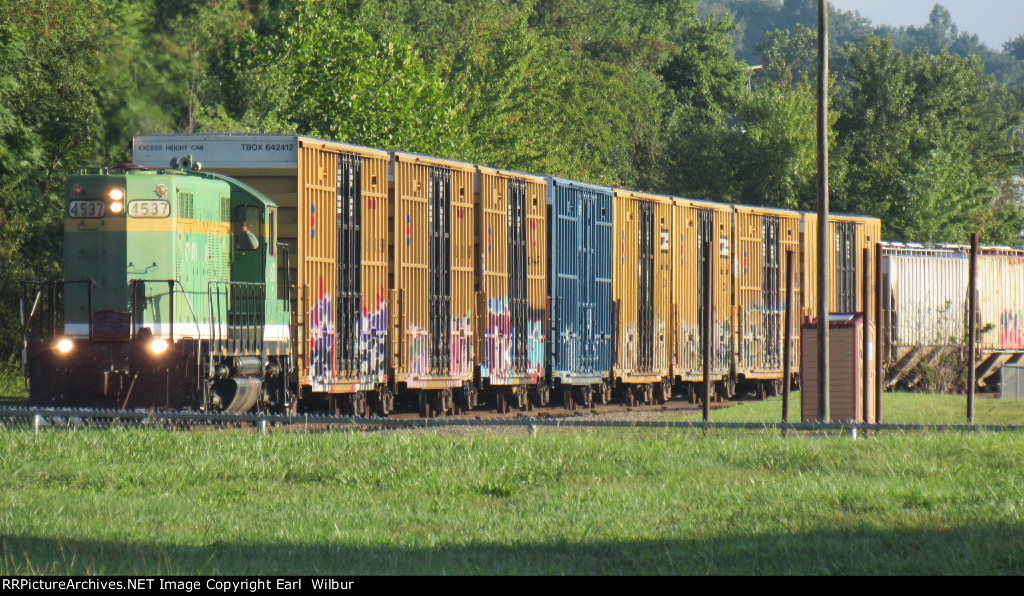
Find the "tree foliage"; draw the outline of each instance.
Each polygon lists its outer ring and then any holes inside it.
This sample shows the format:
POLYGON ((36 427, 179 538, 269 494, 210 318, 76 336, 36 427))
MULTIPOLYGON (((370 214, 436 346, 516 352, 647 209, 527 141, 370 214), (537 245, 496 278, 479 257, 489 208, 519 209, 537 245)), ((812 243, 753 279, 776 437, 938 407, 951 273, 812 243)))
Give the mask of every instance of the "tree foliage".
POLYGON ((1005 242, 1006 224, 997 220, 1011 217, 1019 233, 1020 217, 996 208, 995 197, 997 184, 1014 173, 1007 132, 1020 118, 994 80, 984 74, 980 58, 965 59, 946 52, 936 56, 919 49, 906 56, 889 40, 867 35, 859 44, 848 46, 844 55, 849 65, 844 75, 846 83, 836 128, 841 144, 838 151, 850 168, 839 203, 844 209, 881 216, 886 237, 902 240, 937 241, 965 238, 970 231, 988 232, 988 240, 1005 242))

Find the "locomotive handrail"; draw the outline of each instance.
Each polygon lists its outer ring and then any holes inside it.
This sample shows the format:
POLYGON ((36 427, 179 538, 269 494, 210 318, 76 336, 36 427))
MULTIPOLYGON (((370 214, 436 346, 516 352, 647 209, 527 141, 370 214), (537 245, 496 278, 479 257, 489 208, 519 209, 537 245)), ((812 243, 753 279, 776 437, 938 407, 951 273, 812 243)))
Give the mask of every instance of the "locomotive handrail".
POLYGON ((169 290, 167 295, 170 296, 169 338, 172 343, 174 339, 173 325, 174 323, 174 310, 173 306, 174 286, 177 285, 179 287, 192 316, 197 332, 197 337, 201 342, 202 336, 202 328, 189 298, 188 293, 181 282, 175 279, 157 280, 149 280, 136 278, 128 281, 131 289, 132 334, 134 337, 136 325, 138 321, 135 316, 135 310, 137 306, 136 293, 136 286, 141 283, 144 288, 147 283, 164 283, 168 284, 169 290))
POLYGON ((88 335, 91 340, 93 333, 92 291, 96 283, 93 279, 83 280, 48 281, 28 280, 22 281, 22 295, 20 299, 20 316, 22 327, 23 342, 27 342, 29 328, 37 312, 43 292, 42 288, 49 288, 48 297, 50 316, 48 333, 40 333, 40 335, 48 335, 51 339, 56 336, 58 299, 57 298, 57 287, 69 284, 86 284, 88 321, 88 335), (36 290, 31 310, 26 317, 25 306, 25 300, 28 288, 33 286, 40 288, 36 290))
POLYGON ((241 331, 241 341, 246 351, 263 353, 263 336, 262 329, 266 326, 264 306, 266 297, 266 284, 259 282, 246 282, 214 281, 208 283, 208 297, 211 326, 211 341, 219 345, 221 341, 231 341, 230 334, 232 324, 231 320, 226 320, 225 338, 219 337, 219 325, 222 309, 226 319, 230 319, 232 301, 238 300, 244 304, 241 311, 234 314, 245 317, 242 321, 233 325, 241 331), (239 296, 231 296, 234 288, 242 289, 239 296), (225 298, 223 308, 220 299, 221 295, 225 298), (214 298, 217 297, 216 308, 214 298), (222 288, 227 290, 226 294, 222 288))

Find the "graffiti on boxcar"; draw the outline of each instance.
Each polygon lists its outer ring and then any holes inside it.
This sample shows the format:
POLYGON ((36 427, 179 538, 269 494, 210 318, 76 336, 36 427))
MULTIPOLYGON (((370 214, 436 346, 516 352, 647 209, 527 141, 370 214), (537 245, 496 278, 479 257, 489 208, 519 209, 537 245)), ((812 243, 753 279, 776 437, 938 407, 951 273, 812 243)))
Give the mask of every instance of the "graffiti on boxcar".
POLYGON ((385 290, 382 285, 379 289, 377 296, 372 305, 372 310, 367 307, 364 295, 362 307, 362 320, 360 342, 360 347, 363 355, 360 361, 360 371, 362 376, 368 380, 382 382, 386 380, 385 355, 388 318, 388 306, 385 297, 385 290))
POLYGON ((427 377, 430 369, 429 357, 428 332, 419 325, 413 323, 408 326, 409 339, 408 340, 409 348, 408 371, 407 375, 409 380, 414 380, 427 377))
POLYGON ((543 323, 539 315, 538 318, 531 318, 528 323, 529 333, 527 344, 528 372, 531 381, 535 382, 539 379, 543 372, 544 347, 545 337, 543 333, 543 323))
MULTIPOLYGON (((682 323, 678 333, 679 340, 678 347, 683 370, 692 373, 699 373, 702 367, 703 357, 701 350, 701 324, 682 323)), ((720 373, 729 369, 731 352, 730 341, 732 334, 731 321, 722 322, 717 312, 712 312, 712 340, 711 369, 720 373)))
MULTIPOLYGON (((468 311, 464 317, 452 318, 450 328, 450 360, 448 374, 443 375, 444 378, 466 379, 472 376, 473 357, 472 344, 471 317, 468 311)), ((417 324, 410 324, 408 329, 409 339, 409 354, 407 380, 412 382, 431 378, 431 365, 429 332, 417 324)))
POLYGON ((323 279, 320 279, 317 298, 311 309, 310 315, 309 366, 309 374, 313 383, 325 384, 330 382, 334 376, 333 365, 335 357, 335 340, 333 314, 333 303, 331 294, 326 291, 324 287, 323 279))
POLYGON ((472 342, 473 337, 471 325, 471 312, 467 311, 463 317, 453 317, 451 324, 451 354, 450 375, 454 378, 469 378, 472 374, 473 361, 472 342))
POLYGON ((749 369, 778 368, 782 367, 782 356, 783 340, 782 335, 785 306, 782 302, 777 308, 765 307, 762 301, 758 301, 745 307, 742 314, 742 356, 744 367, 749 369))
MULTIPOLYGON (((641 350, 635 325, 627 325, 625 331, 623 349, 621 357, 622 363, 620 367, 625 371, 637 371, 646 370, 641 366, 640 357, 641 350)), ((667 324, 664 320, 654 323, 652 340, 655 344, 651 352, 653 359, 651 363, 651 370, 658 371, 668 368, 666 343, 667 331, 667 324)))
POLYGON ((653 365, 655 370, 664 370, 668 368, 666 339, 667 335, 667 323, 664 321, 659 321, 655 326, 654 334, 657 338, 653 365))
POLYGON ((635 369, 637 356, 639 351, 636 339, 636 329, 635 325, 626 325, 623 330, 623 346, 622 357, 624 368, 630 370, 635 369))
POLYGON ((511 319, 506 301, 499 298, 492 298, 488 300, 487 327, 485 331, 485 361, 482 368, 482 375, 493 378, 507 378, 512 367, 513 358, 512 347, 512 339, 510 331, 511 319))
POLYGON ((1024 348, 1024 312, 1020 311, 1005 310, 1000 314, 999 333, 999 349, 1020 349, 1024 348))
POLYGON ((500 298, 492 298, 488 301, 487 326, 485 333, 485 360, 482 364, 481 374, 495 382, 524 376, 532 380, 538 379, 542 370, 543 350, 543 337, 541 321, 538 314, 527 321, 527 330, 519 330, 512 325, 507 302, 500 298), (520 332, 526 332, 526 347, 527 369, 524 374, 516 374, 515 369, 515 347, 520 332))

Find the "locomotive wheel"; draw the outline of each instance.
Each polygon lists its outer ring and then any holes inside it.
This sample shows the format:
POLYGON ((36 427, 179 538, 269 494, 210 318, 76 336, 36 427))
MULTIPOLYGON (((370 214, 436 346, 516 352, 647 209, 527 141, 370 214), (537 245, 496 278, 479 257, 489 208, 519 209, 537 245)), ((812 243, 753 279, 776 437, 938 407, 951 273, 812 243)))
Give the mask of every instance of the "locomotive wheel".
POLYGON ((635 386, 630 385, 626 386, 626 391, 627 405, 630 407, 635 407, 637 403, 635 386))
POLYGON ((610 384, 606 382, 602 382, 597 388, 596 397, 596 401, 602 405, 607 404, 611 401, 612 391, 610 384))

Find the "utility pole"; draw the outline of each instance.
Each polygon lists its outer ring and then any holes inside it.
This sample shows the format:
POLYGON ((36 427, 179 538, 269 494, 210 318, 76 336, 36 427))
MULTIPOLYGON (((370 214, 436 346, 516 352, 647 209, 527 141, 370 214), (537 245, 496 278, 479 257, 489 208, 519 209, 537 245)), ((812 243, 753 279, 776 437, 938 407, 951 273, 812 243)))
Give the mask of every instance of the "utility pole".
POLYGON ((829 231, 828 98, 828 0, 818 0, 818 121, 817 125, 818 165, 818 276, 817 299, 818 325, 817 329, 818 347, 818 413, 821 421, 830 423, 829 364, 829 273, 828 261, 829 231))

